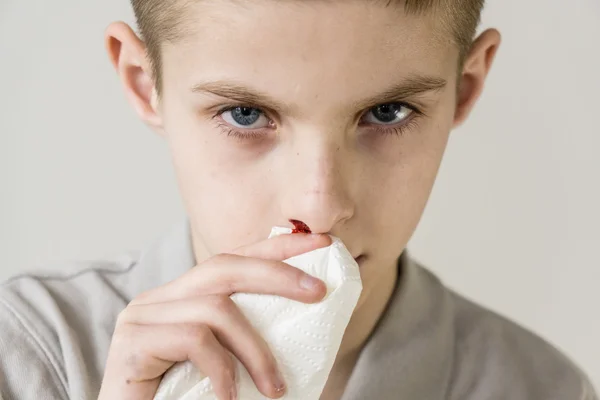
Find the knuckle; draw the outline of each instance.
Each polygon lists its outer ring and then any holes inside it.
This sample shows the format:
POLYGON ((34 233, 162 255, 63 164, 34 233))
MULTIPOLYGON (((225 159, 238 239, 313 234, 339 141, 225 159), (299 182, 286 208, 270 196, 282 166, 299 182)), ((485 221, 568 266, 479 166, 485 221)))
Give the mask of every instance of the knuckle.
POLYGON ((256 346, 258 351, 253 358, 252 361, 256 369, 260 371, 268 376, 273 376, 273 374, 277 372, 277 363, 271 351, 266 343, 259 340, 256 346))
POLYGON ((264 375, 269 377, 277 375, 277 366, 273 358, 268 355, 264 356, 259 358, 256 364, 258 368, 264 375))
POLYGON ((205 325, 193 325, 187 327, 187 331, 186 333, 188 341, 193 351, 206 347, 214 343, 214 336, 211 330, 205 325))
POLYGON ((304 273, 300 269, 293 267, 285 262, 283 261, 268 261, 264 263, 264 273, 269 275, 273 275, 273 274, 286 277, 294 277, 304 273))
POLYGON ((261 368, 271 374, 277 372, 278 367, 277 362, 274 356, 266 342, 263 342, 264 346, 261 348, 263 349, 261 358, 259 356, 259 361, 261 368))
POLYGON ((236 282, 235 277, 228 277, 226 276, 222 278, 222 279, 218 286, 219 286, 219 292, 222 293, 232 294, 238 292, 239 288, 236 282))
POLYGON ((126 323, 122 323, 115 328, 112 339, 114 346, 120 349, 127 349, 134 348, 136 343, 135 337, 137 336, 138 330, 136 326, 126 323))
POLYGON ((148 364, 147 357, 140 351, 136 349, 131 349, 126 353, 124 355, 124 366, 129 380, 137 380, 144 376, 145 374, 146 365, 148 364))
POLYGON ((297 268, 282 268, 282 274, 286 275, 286 278, 290 280, 290 282, 294 284, 298 284, 307 274, 301 270, 297 268))
POLYGON ((226 359, 228 357, 222 357, 222 359, 215 365, 215 369, 213 373, 214 375, 218 376, 223 380, 234 380, 234 369, 232 364, 226 359))
POLYGON ((218 313, 226 314, 230 314, 235 313, 237 309, 234 303, 229 297, 225 296, 211 296, 211 304, 214 310, 218 313))
POLYGON ((213 256, 202 265, 202 267, 197 269, 197 273, 203 276, 213 276, 211 287, 206 289, 211 293, 225 293, 230 294, 235 293, 237 288, 236 281, 237 277, 231 273, 230 267, 233 265, 239 264, 239 256, 231 254, 222 253, 213 256))
POLYGON ((137 380, 144 376, 144 373, 149 357, 143 350, 139 342, 136 338, 139 333, 139 328, 126 324, 116 329, 112 339, 111 350, 112 355, 118 360, 118 362, 123 368, 128 380, 137 380))
POLYGON ((118 313, 116 320, 116 327, 118 327, 126 324, 129 319, 131 309, 130 307, 132 306, 129 306, 118 313))

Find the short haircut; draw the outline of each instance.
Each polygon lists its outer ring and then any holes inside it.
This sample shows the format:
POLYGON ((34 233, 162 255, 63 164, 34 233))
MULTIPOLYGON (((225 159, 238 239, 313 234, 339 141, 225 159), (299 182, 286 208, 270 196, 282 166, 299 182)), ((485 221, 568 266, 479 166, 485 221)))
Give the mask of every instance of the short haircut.
MULTIPOLYGON (((174 42, 182 38, 186 33, 184 19, 186 8, 200 0, 131 0, 132 5, 142 40, 145 42, 155 84, 160 95, 162 87, 162 69, 161 44, 165 42, 174 42)), ((422 15, 435 12, 435 17, 440 19, 446 35, 458 46, 460 67, 472 44, 480 19, 485 0, 385 0, 385 6, 397 5, 402 6, 408 15, 422 15)), ((375 0, 363 0, 375 2, 375 0)))

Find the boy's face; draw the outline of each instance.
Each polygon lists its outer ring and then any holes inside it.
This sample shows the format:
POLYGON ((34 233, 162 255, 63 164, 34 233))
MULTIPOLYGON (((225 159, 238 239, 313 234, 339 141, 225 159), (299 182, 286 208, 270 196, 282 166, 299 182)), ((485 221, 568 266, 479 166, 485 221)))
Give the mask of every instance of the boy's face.
POLYGON ((341 238, 355 257, 359 257, 365 290, 384 277, 394 266, 419 221, 438 170, 452 126, 467 112, 478 93, 478 81, 458 101, 467 105, 457 109, 458 50, 432 23, 434 17, 406 15, 403 10, 359 1, 346 2, 208 1, 189 9, 186 19, 188 32, 185 41, 165 45, 163 56, 163 90, 160 101, 152 101, 156 113, 151 123, 164 134, 170 148, 183 197, 193 230, 196 255, 199 262, 211 255, 264 239, 274 225, 290 226, 288 219, 303 220, 314 232, 329 233, 341 238))

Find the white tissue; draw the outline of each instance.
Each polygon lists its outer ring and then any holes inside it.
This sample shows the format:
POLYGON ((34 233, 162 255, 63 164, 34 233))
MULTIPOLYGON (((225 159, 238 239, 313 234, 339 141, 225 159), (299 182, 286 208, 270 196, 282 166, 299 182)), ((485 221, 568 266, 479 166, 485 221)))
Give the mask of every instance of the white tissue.
MULTIPOLYGON (((284 400, 318 400, 323 390, 337 354, 344 333, 362 290, 358 265, 340 240, 332 236, 333 245, 291 258, 284 261, 322 280, 327 284, 328 293, 322 302, 309 305, 276 296, 238 293, 231 297, 245 315, 270 346, 286 381, 287 391, 284 400)), ((165 375, 154 399, 159 400, 217 400, 208 377, 202 375, 190 362, 174 365, 165 375)), ((237 359, 238 400, 268 400, 257 389, 244 366, 237 359)), ((270 237, 292 233, 289 228, 273 228, 270 237)))

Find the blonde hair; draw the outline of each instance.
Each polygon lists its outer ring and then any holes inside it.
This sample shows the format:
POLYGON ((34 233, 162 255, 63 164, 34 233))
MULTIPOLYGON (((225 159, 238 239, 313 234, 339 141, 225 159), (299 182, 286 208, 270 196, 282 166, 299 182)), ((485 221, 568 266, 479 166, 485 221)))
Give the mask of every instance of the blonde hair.
MULTIPOLYGON (((132 5, 142 40, 145 42, 148 57, 151 64, 152 72, 158 94, 160 95, 162 83, 161 74, 162 67, 161 44, 165 42, 174 42, 186 35, 184 19, 186 8, 199 0, 131 0, 132 5)), ((408 15, 421 15, 434 13, 435 17, 439 18, 446 34, 458 47, 461 65, 472 44, 480 19, 485 0, 385 0, 386 6, 397 5, 402 7, 408 15)))

